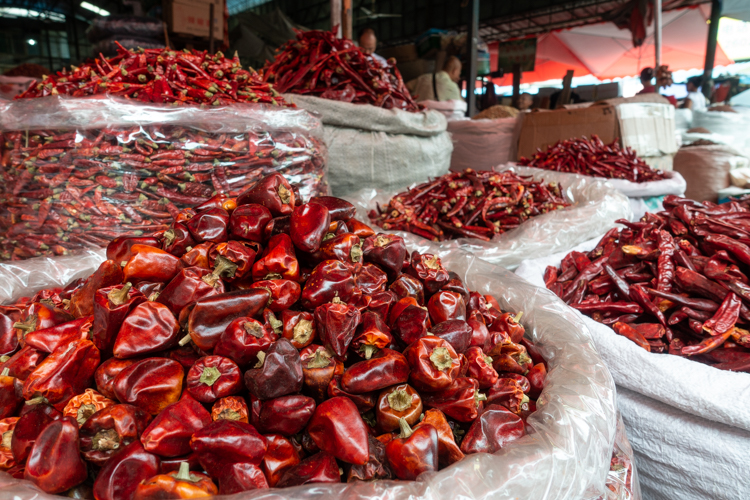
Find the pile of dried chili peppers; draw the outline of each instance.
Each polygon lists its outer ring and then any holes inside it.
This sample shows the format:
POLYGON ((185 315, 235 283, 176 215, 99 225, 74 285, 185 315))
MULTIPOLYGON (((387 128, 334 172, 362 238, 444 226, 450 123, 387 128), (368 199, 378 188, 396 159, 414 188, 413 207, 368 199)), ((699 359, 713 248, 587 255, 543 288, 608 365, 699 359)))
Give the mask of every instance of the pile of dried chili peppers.
POLYGON ((234 103, 265 103, 275 105, 287 105, 282 97, 252 69, 243 69, 237 55, 228 60, 221 52, 212 55, 204 51, 174 51, 167 49, 152 49, 128 50, 118 44, 118 55, 109 59, 102 56, 71 70, 64 69, 55 75, 48 75, 38 83, 34 83, 16 99, 35 98, 53 95, 64 95, 80 97, 102 94, 128 98, 150 103, 171 103, 177 105, 226 105, 234 103))
POLYGON ((702 203, 670 195, 663 200, 665 211, 655 214, 647 213, 639 222, 617 221, 626 227, 621 230, 615 228, 608 232, 590 253, 572 252, 563 259, 560 269, 550 265, 545 271, 544 278, 547 287, 573 307, 651 352, 666 353, 690 358, 724 370, 750 371, 750 283, 748 279, 750 268, 750 212, 735 202, 721 205, 702 203))
POLYGON ((325 171, 324 148, 315 137, 303 133, 282 130, 253 133, 209 133, 199 129, 173 125, 154 124, 150 125, 93 129, 16 131, 4 133, 5 147, 0 164, 0 259, 22 259, 44 255, 63 255, 81 248, 106 246, 111 239, 123 234, 140 235, 165 229, 181 208, 199 206, 215 196, 233 197, 270 172, 280 172, 294 180, 296 186, 306 197, 328 193, 325 171))
POLYGON ((303 204, 284 177, 274 173, 230 202, 217 201, 209 209, 180 211, 168 230, 154 237, 121 237, 109 243, 106 260, 92 276, 0 308, 0 433, 0 469, 33 482, 46 492, 76 496, 89 487, 98 500, 166 498, 175 491, 224 495, 259 488, 378 479, 413 480, 423 472, 439 470, 474 452, 495 452, 526 434, 526 423, 545 384, 546 364, 513 313, 503 312, 495 299, 472 291, 433 254, 408 253, 402 237, 378 233, 353 218, 355 206, 334 197, 317 197, 303 204))
POLYGON ((350 40, 336 37, 335 32, 314 30, 305 32, 298 32, 296 39, 288 42, 277 49, 278 54, 272 63, 267 63, 263 70, 264 81, 273 83, 276 90, 283 93, 303 94, 344 102, 369 104, 388 109, 395 108, 413 112, 420 110, 403 81, 394 60, 388 60, 388 67, 383 67, 371 57, 367 55, 350 40))
POLYGON ((559 142, 549 147, 544 151, 539 150, 530 158, 520 158, 519 165, 604 178, 623 179, 636 183, 656 181, 665 179, 666 175, 660 170, 655 170, 638 157, 636 152, 629 147, 621 148, 617 140, 606 146, 598 136, 592 134, 590 139, 584 138, 577 138, 559 142))
POLYGON ((444 241, 450 239, 465 237, 489 241, 496 234, 500 234, 517 227, 529 218, 569 206, 556 183, 545 184, 511 172, 475 171, 468 169, 459 173, 451 173, 412 188, 393 197, 385 208, 378 206, 378 211, 371 211, 369 217, 373 223, 386 230, 404 230, 434 241, 444 241))

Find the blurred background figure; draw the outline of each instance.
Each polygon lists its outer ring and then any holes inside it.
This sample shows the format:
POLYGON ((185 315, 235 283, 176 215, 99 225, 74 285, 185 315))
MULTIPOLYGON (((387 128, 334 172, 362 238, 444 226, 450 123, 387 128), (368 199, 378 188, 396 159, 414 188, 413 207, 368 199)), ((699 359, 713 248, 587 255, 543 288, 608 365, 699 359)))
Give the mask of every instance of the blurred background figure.
POLYGON ((691 109, 694 111, 705 111, 707 108, 707 101, 705 96, 700 92, 702 80, 701 76, 694 76, 687 80, 686 86, 688 94, 681 106, 683 108, 691 109))
POLYGON ((382 66, 387 66, 387 62, 385 58, 375 53, 377 46, 377 38, 373 28, 364 28, 360 33, 358 38, 359 46, 363 52, 369 55, 382 66))
POLYGON ((515 107, 520 111, 529 111, 533 104, 533 98, 531 94, 527 93, 522 93, 518 98, 516 103, 514 107, 515 107))
POLYGON ((652 84, 652 82, 654 75, 654 70, 650 67, 646 67, 641 71, 640 76, 641 84, 643 85, 643 89, 637 93, 641 94, 656 93, 657 91, 656 86, 652 84))
POLYGON ((436 73, 426 73, 407 83, 408 88, 412 94, 417 96, 417 101, 423 101, 428 100, 437 101, 462 100, 461 91, 457 83, 461 78, 462 62, 455 56, 451 56, 445 62, 442 70, 436 73))

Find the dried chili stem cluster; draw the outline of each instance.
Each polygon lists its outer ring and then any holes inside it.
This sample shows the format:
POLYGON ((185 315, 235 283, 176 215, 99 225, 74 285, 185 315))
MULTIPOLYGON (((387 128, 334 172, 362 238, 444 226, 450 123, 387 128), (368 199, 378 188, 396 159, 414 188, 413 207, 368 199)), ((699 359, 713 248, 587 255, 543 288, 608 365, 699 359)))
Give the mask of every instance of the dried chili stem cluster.
POLYGON ((364 103, 388 109, 394 108, 414 112, 420 109, 408 91, 395 64, 395 60, 389 60, 387 67, 383 67, 371 57, 367 55, 350 40, 337 37, 332 31, 314 31, 298 32, 296 38, 279 47, 276 59, 264 67, 263 74, 265 81, 272 82, 279 92, 317 96, 323 98, 354 103, 364 103))
POLYGON ((545 284, 568 304, 614 330, 649 351, 688 357, 724 370, 750 371, 750 280, 750 212, 735 202, 721 205, 697 202, 670 195, 663 202, 665 210, 656 214, 648 213, 638 222, 618 221, 626 228, 610 230, 591 253, 572 252, 564 258, 560 270, 552 265, 545 270, 545 284))
POLYGON ((386 207, 378 207, 378 211, 371 211, 369 215, 372 222, 386 230, 404 230, 434 241, 465 237, 489 241, 496 234, 501 234, 518 226, 530 218, 569 206, 556 183, 545 184, 511 172, 475 171, 468 169, 460 173, 451 173, 420 185, 394 196, 386 207))
POLYGON ((526 166, 562 172, 566 172, 606 178, 623 179, 633 182, 648 182, 666 179, 665 174, 661 171, 653 169, 637 156, 636 152, 629 147, 621 148, 617 140, 606 146, 598 136, 592 134, 590 139, 585 138, 577 138, 559 142, 543 151, 540 150, 530 158, 521 158, 518 164, 526 166))

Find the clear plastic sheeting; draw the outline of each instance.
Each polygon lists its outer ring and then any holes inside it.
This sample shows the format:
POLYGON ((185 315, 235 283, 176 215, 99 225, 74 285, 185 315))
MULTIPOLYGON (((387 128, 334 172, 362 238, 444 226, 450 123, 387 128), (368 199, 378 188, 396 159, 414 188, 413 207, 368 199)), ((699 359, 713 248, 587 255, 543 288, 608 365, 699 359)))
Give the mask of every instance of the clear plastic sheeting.
POLYGON ((106 258, 104 249, 98 250, 87 250, 75 255, 59 257, 42 257, 16 262, 0 262, 0 305, 14 302, 21 297, 31 295, 42 288, 63 287, 75 279, 86 277, 93 273, 106 258))
POLYGON ((267 174, 281 173, 298 189, 304 198, 328 194, 326 175, 326 152, 321 122, 304 110, 242 103, 225 106, 169 106, 140 103, 123 99, 96 96, 89 98, 50 97, 15 101, 0 107, 0 193, 0 260, 17 260, 45 255, 63 255, 80 249, 101 246, 120 234, 137 236, 165 230, 179 209, 200 205, 215 195, 236 196, 267 174))
POLYGON ((637 469, 635 463, 633 450, 628 439, 627 433, 621 416, 618 417, 616 436, 609 472, 607 476, 606 483, 607 490, 600 500, 637 500, 641 498, 640 488, 637 469))
MULTIPOLYGON (((629 340, 616 334, 611 328, 574 311, 585 322, 618 387, 618 404, 642 470, 641 483, 647 499, 727 499, 750 498, 750 483, 738 479, 746 476, 746 467, 750 460, 750 406, 746 404, 750 390, 750 373, 724 371, 678 356, 648 352, 629 340), (712 428, 710 433, 695 430, 712 428), (678 490, 665 485, 680 485, 678 490)), ((543 274, 548 265, 559 266, 566 252, 539 259, 525 261, 515 273, 533 284, 544 287, 543 274)), ((585 252, 595 248, 598 238, 577 246, 574 250, 585 252)))
MULTIPOLYGON (((605 486, 616 439, 617 419, 613 379, 594 348, 589 332, 580 318, 549 291, 531 285, 502 268, 483 261, 465 252, 437 250, 447 268, 457 272, 471 289, 495 296, 505 309, 524 312, 523 325, 548 362, 549 370, 546 387, 537 401, 538 410, 527 419, 532 432, 494 455, 480 454, 472 455, 442 471, 423 475, 415 482, 382 481, 341 484, 318 484, 279 490, 248 491, 229 498, 238 499, 269 500, 290 499, 309 500, 326 498, 349 499, 476 499, 595 500, 612 491, 605 486)), ((41 493, 29 483, 12 479, 6 473, 0 473, 0 497, 22 500, 50 500, 55 497, 41 493)), ((422 252, 435 251, 435 247, 420 244, 416 239, 407 238, 408 248, 422 252)), ((19 290, 27 295, 37 289, 19 290)), ((605 498, 637 498, 605 496, 605 498)))
MULTIPOLYGON (((511 170, 521 175, 530 175, 536 180, 559 183, 567 200, 574 204, 564 209, 549 212, 526 221, 517 228, 496 236, 489 242, 466 238, 440 242, 439 247, 446 250, 459 249, 469 251, 481 259, 513 270, 525 259, 542 257, 557 252, 570 249, 576 245, 604 232, 618 219, 632 217, 628 199, 603 181, 580 175, 546 171, 534 168, 506 165, 496 170, 511 170)), ((397 192, 382 192, 372 189, 363 189, 347 199, 357 206, 359 219, 369 221, 368 213, 376 208, 376 202, 383 208, 397 192)), ((373 225, 374 229, 383 232, 392 232, 383 230, 373 225)), ((403 236, 408 233, 396 232, 403 236)), ((422 242, 428 241, 420 238, 422 242)))

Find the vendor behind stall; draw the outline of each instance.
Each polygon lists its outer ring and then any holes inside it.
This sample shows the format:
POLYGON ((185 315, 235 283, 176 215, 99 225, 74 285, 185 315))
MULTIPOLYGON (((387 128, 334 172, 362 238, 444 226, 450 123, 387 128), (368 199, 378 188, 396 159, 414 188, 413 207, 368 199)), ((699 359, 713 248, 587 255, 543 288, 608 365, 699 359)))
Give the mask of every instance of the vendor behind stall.
POLYGON ((687 80, 686 86, 688 94, 683 103, 680 107, 691 109, 694 111, 705 111, 707 108, 707 101, 704 95, 700 91, 702 83, 702 76, 694 76, 687 80))
POLYGON ((407 83, 407 87, 412 94, 419 101, 431 100, 436 101, 462 100, 461 91, 457 83, 460 79, 462 64, 460 60, 455 56, 451 56, 446 61, 442 70, 436 73, 427 73, 407 83))
POLYGON ((371 28, 366 28, 361 30, 358 39, 360 49, 366 54, 372 57, 373 60, 383 66, 387 66, 387 62, 385 58, 375 53, 377 46, 377 38, 373 29, 371 28))

